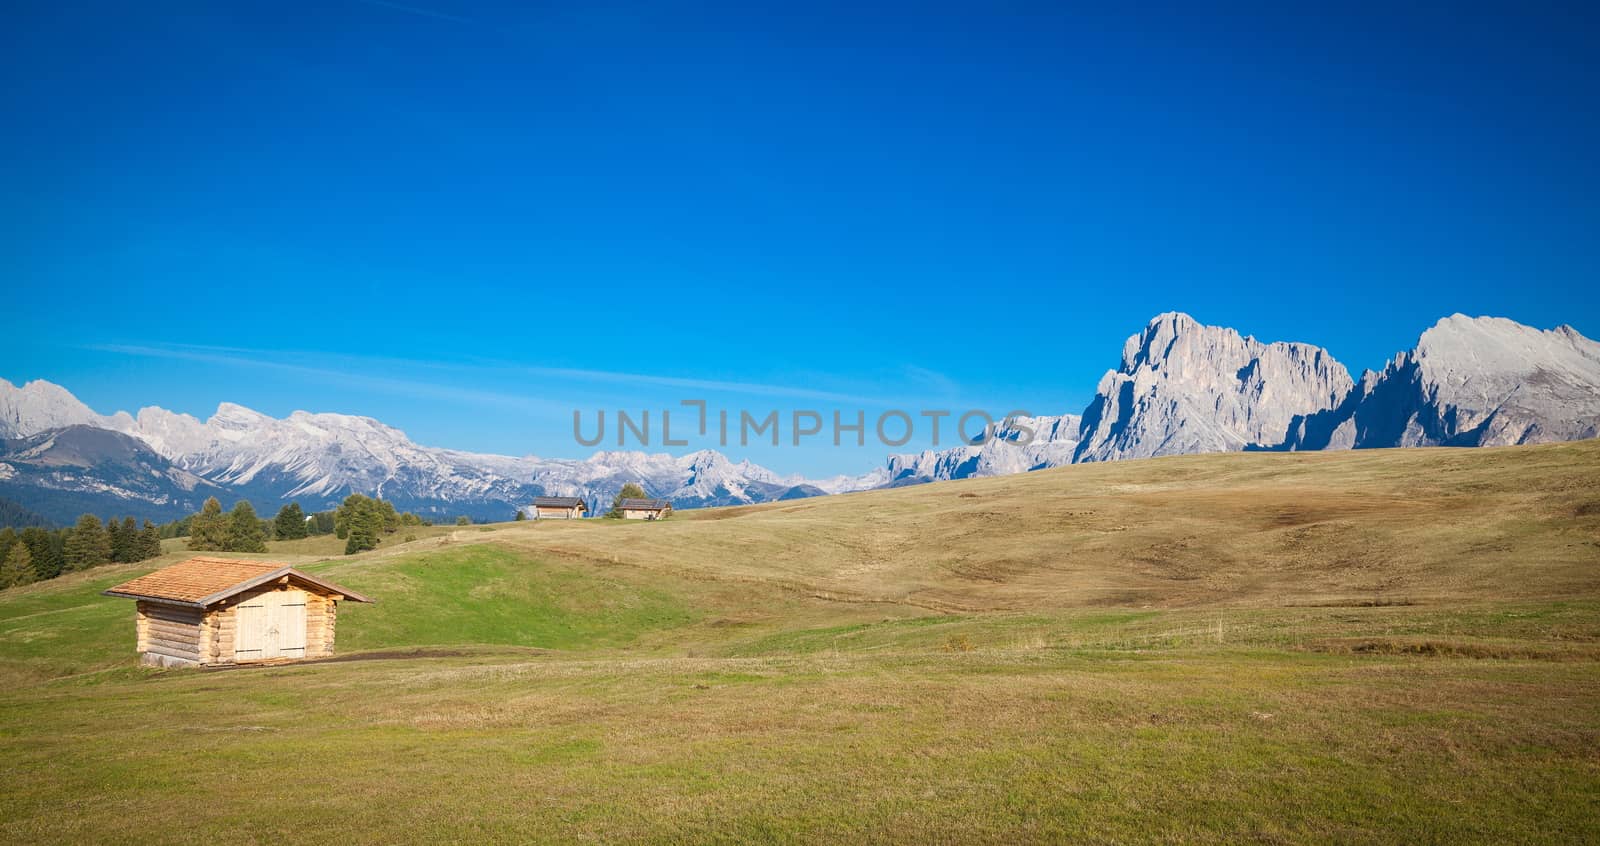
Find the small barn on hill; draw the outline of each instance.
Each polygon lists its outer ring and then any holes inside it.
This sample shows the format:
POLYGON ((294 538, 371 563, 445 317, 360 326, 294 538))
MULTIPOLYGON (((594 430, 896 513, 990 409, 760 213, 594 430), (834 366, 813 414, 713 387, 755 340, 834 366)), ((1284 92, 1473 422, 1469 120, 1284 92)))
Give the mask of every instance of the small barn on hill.
POLYGON ((536 519, 574 519, 582 517, 587 510, 587 506, 580 497, 563 497, 541 496, 534 499, 532 516, 536 519))
POLYGON ((160 666, 214 665, 321 657, 333 654, 338 601, 368 602, 372 600, 332 583, 277 563, 198 557, 156 571, 104 591, 105 595, 136 599, 137 650, 144 664, 160 666))
POLYGON ((641 519, 652 520, 663 519, 671 514, 672 506, 670 500, 660 499, 622 498, 618 504, 618 508, 625 519, 641 519))

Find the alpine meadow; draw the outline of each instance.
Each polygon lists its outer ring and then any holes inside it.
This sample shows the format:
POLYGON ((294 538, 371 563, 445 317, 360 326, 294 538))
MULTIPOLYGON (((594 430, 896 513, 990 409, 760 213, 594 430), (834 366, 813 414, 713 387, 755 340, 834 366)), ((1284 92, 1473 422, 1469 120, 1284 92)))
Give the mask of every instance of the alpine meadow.
MULTIPOLYGON (((252 842, 304 838, 306 821, 281 807, 314 810, 317 836, 351 842, 552 840, 1016 842, 1022 840, 1593 842, 1600 706, 1600 442, 1538 447, 1165 458, 681 515, 662 525, 594 520, 426 528, 416 540, 344 559, 331 538, 276 542, 267 554, 380 599, 345 612, 336 659, 218 673, 138 668, 129 647, 125 609, 98 591, 151 565, 115 565, 0 594, 5 839, 14 842, 184 842, 248 829, 252 842)), ((174 542, 161 564, 189 555, 174 542)))

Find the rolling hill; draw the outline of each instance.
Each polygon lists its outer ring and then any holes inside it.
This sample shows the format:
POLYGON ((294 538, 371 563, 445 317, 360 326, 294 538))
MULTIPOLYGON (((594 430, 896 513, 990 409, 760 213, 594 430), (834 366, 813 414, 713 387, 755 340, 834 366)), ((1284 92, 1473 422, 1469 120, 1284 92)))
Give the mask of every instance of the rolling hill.
POLYGON ((506 536, 504 541, 536 551, 702 577, 755 579, 831 596, 956 611, 1031 610, 1094 606, 1280 605, 1382 597, 1429 602, 1464 601, 1483 596, 1556 597, 1600 590, 1600 440, 1524 448, 1400 450, 1284 454, 1236 453, 1057 468, 1028 474, 685 514, 650 531, 595 531, 588 525, 552 525, 506 536))

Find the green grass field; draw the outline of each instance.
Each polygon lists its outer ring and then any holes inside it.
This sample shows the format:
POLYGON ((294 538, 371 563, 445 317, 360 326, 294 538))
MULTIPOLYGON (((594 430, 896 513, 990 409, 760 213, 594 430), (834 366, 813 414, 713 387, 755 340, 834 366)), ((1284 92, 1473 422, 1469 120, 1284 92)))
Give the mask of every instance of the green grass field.
POLYGON ((1210 456, 1102 465, 756 507, 682 513, 666 523, 582 522, 437 529, 346 559, 325 538, 294 542, 262 558, 290 561, 378 599, 341 608, 336 660, 219 672, 136 667, 131 604, 97 592, 153 566, 108 567, 0 594, 0 841, 22 843, 140 842, 759 842, 1592 843, 1600 834, 1600 442, 1532 448, 1210 456))

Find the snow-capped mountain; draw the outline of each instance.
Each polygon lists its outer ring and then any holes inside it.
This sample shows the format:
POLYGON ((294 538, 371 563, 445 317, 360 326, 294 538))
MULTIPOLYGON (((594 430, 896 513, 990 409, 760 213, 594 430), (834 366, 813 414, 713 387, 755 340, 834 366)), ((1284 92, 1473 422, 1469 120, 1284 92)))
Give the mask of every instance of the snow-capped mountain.
POLYGON ((515 502, 523 496, 533 468, 529 460, 422 447, 412 442, 402 431, 367 417, 298 411, 281 420, 232 403, 223 403, 207 421, 157 408, 141 409, 133 434, 184 469, 221 484, 277 491, 280 498, 322 501, 360 492, 416 503, 515 502))
POLYGON ((1566 325, 1545 332, 1507 319, 1456 314, 1443 319, 1423 333, 1414 349, 1398 354, 1381 372, 1369 371, 1336 408, 1309 417, 1291 433, 1291 449, 1331 449, 1422 446, 1489 446, 1585 439, 1600 436, 1600 345, 1566 325))
POLYGON ((687 508, 761 502, 871 487, 872 473, 864 484, 859 477, 843 477, 817 482, 800 477, 784 477, 750 461, 733 462, 715 450, 702 450, 681 456, 633 451, 601 451, 581 460, 559 459, 523 459, 527 483, 550 495, 579 496, 606 504, 627 481, 641 484, 649 495, 672 499, 676 508, 687 508))
MULTIPOLYGON (((0 495, 40 507, 56 520, 69 520, 96 497, 137 502, 141 514, 164 517, 192 512, 197 504, 186 490, 250 499, 265 507, 293 499, 313 508, 327 507, 353 492, 382 496, 404 509, 441 516, 464 514, 503 518, 538 495, 580 496, 598 505, 609 502, 626 482, 640 483, 650 495, 671 498, 679 508, 760 502, 875 487, 883 472, 814 482, 800 477, 783 477, 748 461, 736 463, 709 449, 683 456, 620 451, 599 452, 583 460, 501 456, 419 446, 399 430, 371 418, 339 414, 296 412, 281 420, 232 403, 223 403, 207 421, 150 406, 137 414, 98 415, 63 388, 40 380, 18 387, 0 379, 0 417, 7 440, 0 452, 0 495), (71 441, 86 437, 79 430, 113 433, 127 441, 116 451, 140 454, 134 459, 48 470, 38 443, 54 444, 56 433, 71 433, 71 441), (71 507, 50 509, 50 497, 72 501, 71 507), (35 487, 55 492, 42 497, 35 487)), ((113 502, 87 510, 111 510, 113 502)))

